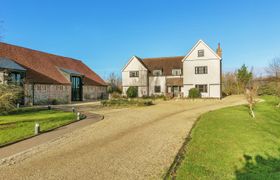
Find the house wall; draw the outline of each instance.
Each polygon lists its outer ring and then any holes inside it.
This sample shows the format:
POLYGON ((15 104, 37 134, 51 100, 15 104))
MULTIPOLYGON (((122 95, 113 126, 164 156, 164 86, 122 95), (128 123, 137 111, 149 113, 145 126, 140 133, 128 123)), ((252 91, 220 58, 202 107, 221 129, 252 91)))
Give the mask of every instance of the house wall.
POLYGON ((194 88, 196 84, 207 84, 208 89, 207 93, 201 93, 202 97, 221 98, 221 60, 216 56, 214 52, 209 49, 204 43, 199 43, 195 48, 191 54, 185 59, 183 63, 184 89, 184 96, 188 96, 188 93, 189 89, 194 88), (208 73, 206 74, 195 74, 195 67, 198 66, 207 66, 208 68, 208 73), (198 57, 197 55, 197 51, 201 49, 204 49, 204 57, 198 57))
POLYGON ((92 100, 103 99, 107 98, 107 87, 105 86, 90 86, 86 85, 84 86, 83 87, 83 100, 92 100))
POLYGON ((126 94, 128 87, 133 86, 137 86, 138 88, 138 96, 140 97, 144 95, 148 95, 148 73, 147 69, 143 66, 143 64, 139 62, 139 60, 135 57, 134 56, 123 70, 122 73, 122 78, 123 94, 126 94), (130 77, 130 71, 139 71, 139 77, 130 77))
POLYGON ((149 79, 149 96, 154 95, 160 95, 165 94, 166 90, 166 76, 150 76, 149 79), (155 86, 161 86, 161 92, 159 93, 155 93, 155 86))
POLYGON ((34 87, 34 96, 33 94, 33 85, 29 84, 25 84, 24 86, 25 96, 25 104, 32 104, 33 100, 32 102, 33 96, 34 98, 34 104, 45 104, 48 102, 47 101, 55 99, 62 103, 70 103, 71 101, 71 86, 69 85, 59 85, 39 84, 35 84, 34 87))

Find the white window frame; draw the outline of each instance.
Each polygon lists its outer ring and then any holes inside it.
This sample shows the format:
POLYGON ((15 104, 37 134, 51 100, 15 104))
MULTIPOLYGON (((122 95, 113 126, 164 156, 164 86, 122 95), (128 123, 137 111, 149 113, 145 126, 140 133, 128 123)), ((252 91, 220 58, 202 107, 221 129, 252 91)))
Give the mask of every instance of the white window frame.
POLYGON ((195 69, 195 74, 208 74, 208 66, 196 66, 195 69))
POLYGON ((139 77, 139 71, 129 71, 129 77, 134 78, 135 77, 139 77))
POLYGON ((161 93, 161 86, 154 86, 154 92, 157 93, 161 93), (159 88, 159 91, 156 91, 156 88, 159 88))
POLYGON ((199 51, 198 49, 198 57, 204 57, 205 53, 204 55, 204 49, 200 49, 199 51))
POLYGON ((181 76, 182 74, 182 70, 180 69, 172 69, 172 75, 175 76, 181 76), (178 72, 180 73, 177 73, 178 72))
POLYGON ((199 90, 200 93, 208 93, 208 85, 206 84, 197 84, 196 83, 195 88, 199 90))
POLYGON ((162 70, 153 70, 152 74, 154 75, 152 76, 162 76, 163 72, 162 74, 162 70))

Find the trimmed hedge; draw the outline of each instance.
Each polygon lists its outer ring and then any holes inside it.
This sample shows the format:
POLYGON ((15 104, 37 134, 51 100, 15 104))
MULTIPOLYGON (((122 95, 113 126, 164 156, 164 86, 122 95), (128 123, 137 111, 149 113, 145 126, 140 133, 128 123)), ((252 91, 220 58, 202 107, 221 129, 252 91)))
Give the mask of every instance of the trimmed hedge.
POLYGON ((104 106, 108 106, 106 107, 113 106, 148 106, 153 105, 153 104, 152 100, 136 99, 110 99, 112 100, 107 100, 101 101, 101 104, 104 106))

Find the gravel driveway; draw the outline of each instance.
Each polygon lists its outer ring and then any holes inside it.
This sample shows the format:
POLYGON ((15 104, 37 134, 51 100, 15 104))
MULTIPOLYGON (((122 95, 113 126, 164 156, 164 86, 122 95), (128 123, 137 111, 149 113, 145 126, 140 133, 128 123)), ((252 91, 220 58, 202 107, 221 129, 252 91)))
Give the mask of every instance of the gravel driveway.
POLYGON ((47 143, 38 147, 34 148, 27 153, 16 156, 0 167, 0 179, 160 179, 169 168, 189 131, 196 120, 202 113, 219 108, 240 104, 245 102, 243 96, 233 96, 220 100, 185 100, 159 101, 155 106, 146 107, 119 109, 102 109, 97 112, 105 115, 105 119, 97 123, 75 131, 62 137, 55 141, 47 143))

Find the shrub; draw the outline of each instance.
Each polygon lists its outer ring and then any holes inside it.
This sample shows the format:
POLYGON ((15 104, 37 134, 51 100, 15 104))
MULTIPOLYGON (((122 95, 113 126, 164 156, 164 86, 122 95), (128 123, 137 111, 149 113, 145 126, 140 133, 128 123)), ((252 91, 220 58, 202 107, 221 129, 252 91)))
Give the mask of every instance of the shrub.
POLYGON ((3 114, 7 113, 11 111, 16 108, 15 107, 16 103, 18 102, 22 95, 22 90, 20 87, 13 85, 0 85, 0 113, 3 114))
POLYGON ((189 94, 188 97, 191 98, 200 98, 201 96, 201 94, 197 88, 192 88, 189 90, 189 94))
POLYGON ((101 101, 101 104, 104 106, 148 106, 153 105, 153 104, 152 100, 137 99, 133 99, 129 100, 130 99, 121 98, 123 99, 114 99, 101 101))
POLYGON ((257 93, 259 95, 277 95, 276 83, 271 82, 271 83, 264 84, 259 86, 257 93))
POLYGON ((132 86, 128 88, 126 93, 127 95, 127 97, 132 98, 134 98, 138 96, 138 89, 139 88, 132 86))
POLYGON ((114 92, 110 94, 110 97, 114 99, 119 98, 121 98, 122 95, 118 92, 114 92))

